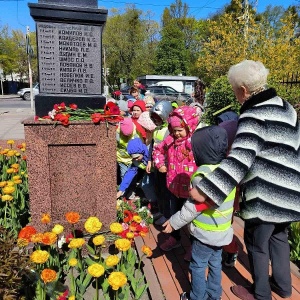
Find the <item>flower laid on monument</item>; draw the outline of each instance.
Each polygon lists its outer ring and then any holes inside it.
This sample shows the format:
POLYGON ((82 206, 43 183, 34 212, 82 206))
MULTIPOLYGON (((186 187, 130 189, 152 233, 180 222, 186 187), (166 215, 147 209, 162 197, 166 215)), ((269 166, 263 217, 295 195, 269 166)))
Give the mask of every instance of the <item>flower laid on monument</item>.
MULTIPOLYGON (((20 251, 26 251, 28 244, 32 245, 32 251, 29 257, 32 266, 30 270, 24 270, 31 281, 27 288, 34 287, 35 299, 44 300, 52 298, 59 299, 83 299, 88 287, 93 286, 95 290, 95 299, 100 299, 99 295, 103 295, 105 299, 139 299, 147 288, 141 268, 143 256, 151 257, 152 251, 148 246, 144 245, 140 248, 141 257, 138 257, 137 253, 133 246, 133 240, 136 230, 131 225, 126 233, 132 232, 131 236, 123 235, 124 229, 122 224, 115 222, 110 225, 110 230, 102 231, 102 223, 97 216, 88 217, 83 225, 84 230, 78 230, 81 217, 79 213, 71 211, 65 214, 66 221, 71 227, 71 233, 65 232, 65 228, 60 224, 52 224, 51 216, 47 213, 43 214, 40 220, 41 224, 45 227, 45 231, 39 232, 32 226, 28 225, 20 230, 18 240, 20 251), (114 254, 101 253, 107 242, 115 247, 114 254), (64 245, 59 245, 61 240, 64 245), (69 287, 65 283, 69 281, 69 287), (69 280, 65 281, 68 275, 69 280)), ((146 228, 140 215, 133 213, 132 219, 128 224, 136 224, 146 228)))
POLYGON ((49 112, 47 116, 40 117, 36 116, 34 121, 52 120, 50 121, 58 122, 64 125, 64 126, 68 126, 70 121, 91 120, 94 124, 98 124, 101 122, 110 122, 115 123, 124 119, 120 114, 120 109, 115 103, 109 102, 104 106, 104 109, 89 109, 91 108, 80 109, 77 105, 73 103, 68 106, 63 102, 62 103, 54 105, 53 109, 49 112))

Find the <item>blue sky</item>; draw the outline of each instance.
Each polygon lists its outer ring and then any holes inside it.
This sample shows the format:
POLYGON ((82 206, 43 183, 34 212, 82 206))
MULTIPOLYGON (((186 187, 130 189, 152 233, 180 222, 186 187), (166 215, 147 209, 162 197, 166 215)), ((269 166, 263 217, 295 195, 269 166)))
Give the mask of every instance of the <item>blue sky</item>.
MULTIPOLYGON (((29 13, 28 3, 37 3, 37 0, 33 0, 29 1, 25 0, 0 0, 0 6, 1 10, 0 17, 0 28, 7 24, 10 29, 19 29, 26 32, 26 26, 30 26, 30 31, 35 31, 35 24, 29 13)), ((114 8, 125 9, 126 4, 133 3, 137 8, 145 11, 150 10, 154 12, 154 19, 159 20, 162 13, 165 7, 169 7, 176 0, 102 0, 98 2, 98 7, 109 9, 114 8)), ((190 8, 190 14, 198 19, 203 18, 207 18, 212 14, 225 6, 223 5, 230 3, 230 0, 182 0, 183 2, 188 4, 190 8)), ((300 5, 300 0, 257 0, 257 8, 259 12, 263 11, 267 5, 282 5, 287 8, 290 5, 300 5)))

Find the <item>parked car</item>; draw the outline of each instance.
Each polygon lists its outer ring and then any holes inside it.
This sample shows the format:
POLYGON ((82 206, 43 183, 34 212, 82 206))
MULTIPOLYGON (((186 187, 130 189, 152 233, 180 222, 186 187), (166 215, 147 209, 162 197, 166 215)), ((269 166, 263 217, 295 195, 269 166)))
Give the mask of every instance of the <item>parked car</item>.
MULTIPOLYGON (((30 88, 24 88, 20 90, 16 93, 22 98, 24 99, 22 100, 27 100, 27 101, 31 99, 30 94, 30 88)), ((38 93, 39 95, 39 83, 36 83, 33 87, 33 94, 34 98, 38 93)))
POLYGON ((187 105, 193 102, 193 98, 188 94, 183 92, 179 92, 177 91, 173 88, 169 86, 156 85, 152 85, 152 86, 147 87, 147 92, 151 93, 155 99, 160 100, 170 100, 168 101, 180 100, 187 104, 187 105))

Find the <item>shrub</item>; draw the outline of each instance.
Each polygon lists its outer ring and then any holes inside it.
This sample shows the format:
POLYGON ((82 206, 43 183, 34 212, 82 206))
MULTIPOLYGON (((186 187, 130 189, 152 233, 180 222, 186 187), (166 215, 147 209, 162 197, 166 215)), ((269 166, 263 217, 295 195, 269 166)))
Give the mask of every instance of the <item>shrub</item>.
POLYGON ((204 120, 207 124, 212 125, 216 123, 216 117, 215 113, 224 108, 231 105, 230 109, 238 113, 240 106, 234 94, 226 76, 222 76, 214 81, 209 89, 208 93, 206 94, 205 105, 205 113, 203 117, 204 120))

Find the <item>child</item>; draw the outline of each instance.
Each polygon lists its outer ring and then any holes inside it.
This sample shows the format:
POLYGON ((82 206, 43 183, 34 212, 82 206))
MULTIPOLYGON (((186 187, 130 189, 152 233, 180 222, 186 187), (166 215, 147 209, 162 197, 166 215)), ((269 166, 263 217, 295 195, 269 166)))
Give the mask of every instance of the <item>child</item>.
POLYGON ((128 142, 127 150, 128 154, 132 157, 132 164, 127 170, 121 183, 119 187, 119 190, 117 194, 117 198, 121 197, 136 180, 138 173, 140 173, 140 177, 144 175, 148 160, 148 157, 149 153, 147 148, 140 138, 135 138, 137 139, 133 139, 128 142))
MULTIPOLYGON (((231 223, 235 193, 235 189, 233 189, 222 205, 217 210, 213 208, 213 202, 209 200, 203 203, 199 203, 189 199, 184 204, 181 210, 174 215, 164 224, 165 228, 164 232, 171 233, 174 229, 177 230, 185 225, 190 223, 189 228, 192 239, 192 259, 190 265, 191 279, 191 290, 190 294, 185 292, 181 294, 180 300, 194 300, 221 299, 222 290, 221 283, 222 259, 222 246, 229 244, 232 240, 233 234, 231 223), (206 279, 206 268, 209 267, 208 275, 206 279)), ((192 147, 196 163, 199 167, 190 180, 194 187, 206 176, 215 169, 218 165, 226 156, 228 145, 227 134, 225 129, 215 125, 199 129, 192 135, 192 147)))
MULTIPOLYGON (((191 136, 197 126, 199 121, 199 117, 196 112, 195 108, 187 106, 183 106, 174 110, 170 115, 168 119, 170 135, 165 140, 154 148, 153 155, 154 166, 160 171, 158 172, 166 173, 167 186, 170 192, 170 209, 169 214, 172 215, 179 211, 185 201, 189 197, 190 177, 196 170, 196 166, 191 147, 191 136)), ((164 251, 168 251, 181 246, 180 239, 180 231, 176 229, 160 247, 164 251)))
MULTIPOLYGON (((153 168, 152 159, 152 155, 153 149, 163 141, 169 134, 167 119, 168 119, 169 115, 173 110, 172 106, 170 101, 163 100, 156 102, 150 112, 150 117, 151 119, 157 127, 155 129, 153 133, 152 143, 150 145, 149 152, 150 154, 146 171, 149 174, 153 168)), ((151 211, 153 214, 154 223, 157 225, 161 225, 170 217, 169 212, 170 193, 167 188, 166 181, 166 173, 161 173, 154 167, 154 183, 158 197, 157 198, 157 206, 151 206, 151 211)))
POLYGON ((141 100, 145 97, 141 95, 138 88, 134 87, 132 87, 129 89, 129 93, 137 102, 137 100, 141 100))
POLYGON ((132 115, 132 120, 135 125, 137 130, 144 140, 145 142, 147 135, 146 137, 146 132, 144 128, 138 123, 138 120, 141 114, 146 111, 145 102, 142 100, 138 100, 134 102, 132 108, 131 106, 130 111, 132 115))
POLYGON ((150 95, 146 95, 144 98, 145 106, 146 106, 146 110, 149 111, 151 110, 155 103, 155 102, 154 98, 150 95))
POLYGON ((122 180, 127 170, 131 164, 132 163, 132 159, 130 155, 128 154, 127 150, 127 146, 129 141, 135 138, 139 138, 140 136, 137 131, 135 126, 133 123, 131 118, 124 118, 120 123, 116 131, 117 149, 117 153, 118 173, 118 177, 121 181, 122 180))

